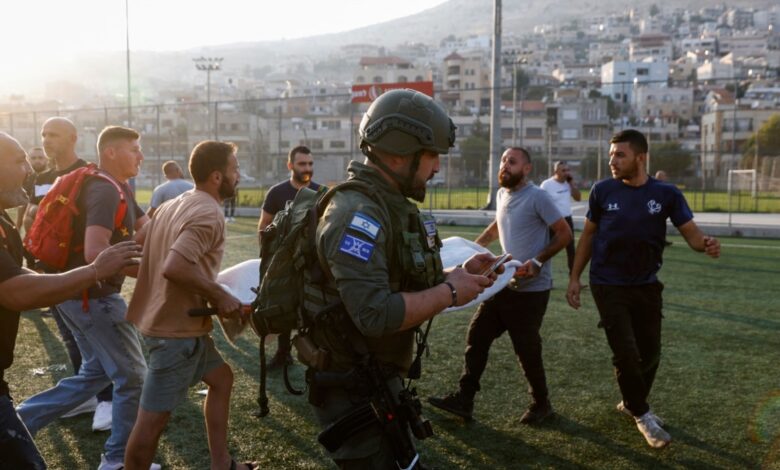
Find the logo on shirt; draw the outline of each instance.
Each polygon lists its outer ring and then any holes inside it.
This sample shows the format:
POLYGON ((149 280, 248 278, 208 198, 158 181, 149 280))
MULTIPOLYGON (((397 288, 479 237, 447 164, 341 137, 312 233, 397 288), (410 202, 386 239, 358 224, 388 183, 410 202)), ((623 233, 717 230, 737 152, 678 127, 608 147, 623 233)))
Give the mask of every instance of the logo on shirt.
POLYGON ((617 211, 619 210, 619 206, 618 203, 609 203, 608 202, 606 211, 610 212, 617 211))
POLYGON ((373 252, 375 245, 367 241, 362 240, 349 234, 345 234, 339 246, 339 251, 365 262, 369 260, 373 252))
POLYGON ((660 213, 662 208, 661 204, 656 202, 655 200, 649 200, 647 204, 648 210, 651 215, 660 213))

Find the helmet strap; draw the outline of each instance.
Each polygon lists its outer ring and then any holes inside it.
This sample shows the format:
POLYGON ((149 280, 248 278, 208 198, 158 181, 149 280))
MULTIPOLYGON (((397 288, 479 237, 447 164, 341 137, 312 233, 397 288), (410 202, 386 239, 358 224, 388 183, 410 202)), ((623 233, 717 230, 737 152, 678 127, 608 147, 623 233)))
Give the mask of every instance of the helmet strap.
POLYGON ((422 152, 415 153, 410 170, 410 174, 405 177, 400 175, 394 171, 381 160, 375 153, 370 150, 367 145, 361 146, 361 150, 366 157, 374 164, 391 177, 397 184, 402 194, 407 197, 410 192, 415 174, 419 165, 422 152))

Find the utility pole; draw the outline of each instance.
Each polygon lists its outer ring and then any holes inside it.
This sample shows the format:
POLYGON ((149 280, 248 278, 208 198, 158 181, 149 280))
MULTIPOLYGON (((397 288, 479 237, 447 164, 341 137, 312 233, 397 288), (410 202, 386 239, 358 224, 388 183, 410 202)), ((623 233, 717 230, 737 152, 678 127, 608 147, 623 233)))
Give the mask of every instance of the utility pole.
POLYGON ((491 115, 490 138, 490 155, 488 175, 489 182, 488 197, 487 205, 483 209, 490 210, 496 210, 496 194, 498 189, 497 178, 497 173, 500 162, 501 142, 501 123, 500 116, 501 112, 500 83, 501 44, 502 4, 501 0, 494 0, 494 23, 492 57, 491 115))
POLYGON ((210 76, 212 71, 217 71, 221 70, 221 63, 224 58, 206 57, 201 56, 201 57, 193 59, 197 70, 205 71, 207 75, 207 104, 206 102, 207 117, 206 121, 207 125, 208 136, 211 137, 211 130, 210 107, 211 103, 210 82, 210 76))
POLYGON ((131 92, 131 79, 130 56, 129 26, 129 0, 125 0, 126 14, 126 63, 127 85, 127 99, 128 127, 132 127, 132 115, 131 92))

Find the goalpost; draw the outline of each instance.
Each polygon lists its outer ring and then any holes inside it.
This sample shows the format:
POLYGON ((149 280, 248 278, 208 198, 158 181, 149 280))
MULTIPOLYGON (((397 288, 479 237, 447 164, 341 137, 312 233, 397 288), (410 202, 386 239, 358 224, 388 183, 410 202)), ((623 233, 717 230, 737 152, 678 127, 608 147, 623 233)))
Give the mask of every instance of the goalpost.
POLYGON ((732 214, 733 210, 732 201, 732 197, 736 191, 737 199, 737 211, 739 212, 741 208, 741 202, 743 193, 749 191, 753 204, 753 210, 757 210, 758 196, 757 171, 754 168, 747 170, 728 170, 727 188, 728 196, 728 225, 731 226, 732 222, 732 214))

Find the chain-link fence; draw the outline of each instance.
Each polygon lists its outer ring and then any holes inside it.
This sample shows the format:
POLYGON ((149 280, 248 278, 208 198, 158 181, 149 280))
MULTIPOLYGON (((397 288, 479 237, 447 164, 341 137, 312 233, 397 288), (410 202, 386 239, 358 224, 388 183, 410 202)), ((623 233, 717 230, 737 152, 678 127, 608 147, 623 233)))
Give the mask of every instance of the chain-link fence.
MULTIPOLYGON (((198 141, 213 138, 235 142, 238 146, 242 177, 239 205, 260 206, 266 188, 289 176, 286 163, 289 150, 296 145, 306 145, 312 150, 315 160, 314 180, 327 184, 343 180, 349 160, 363 158, 358 148, 357 129, 366 105, 351 103, 349 94, 324 94, 315 96, 133 106, 130 114, 125 106, 69 110, 40 110, 0 114, 0 129, 12 134, 27 148, 40 145, 40 129, 45 120, 53 116, 63 116, 72 120, 78 129, 77 153, 86 160, 96 161, 96 139, 102 128, 108 125, 129 125, 140 130, 146 159, 136 182, 140 202, 144 202, 153 187, 163 181, 161 166, 166 160, 176 160, 185 170, 190 151, 198 141)), ((769 156, 750 159, 729 151, 729 144, 740 151, 737 140, 744 142, 757 131, 758 123, 735 120, 714 122, 704 133, 715 130, 721 134, 716 149, 698 134, 672 132, 667 125, 642 128, 642 121, 619 120, 626 128, 634 124, 650 137, 651 145, 669 142, 674 135, 687 140, 688 165, 670 179, 682 188, 695 211, 709 211, 780 212, 780 157, 769 156), (757 192, 734 191, 729 203, 727 187, 727 170, 746 166, 757 169, 757 192), (725 170, 715 171, 710 165, 714 160, 725 170)), ((608 140, 612 132, 619 130, 593 106, 607 108, 591 100, 580 113, 581 124, 575 140, 567 139, 567 117, 575 108, 558 105, 531 109, 520 107, 520 119, 511 109, 503 111, 501 117, 501 140, 505 148, 515 143, 530 149, 535 161, 531 179, 538 184, 549 175, 553 161, 564 160, 570 164, 576 183, 585 191, 599 178, 609 177, 608 140), (587 121, 594 108, 599 116, 587 121)), ((468 115, 453 111, 458 129, 456 146, 449 155, 442 157, 440 171, 430 183, 429 197, 423 206, 441 209, 474 209, 483 207, 488 199, 489 115, 468 115)), ((663 161, 652 156, 650 171, 670 169, 659 166, 663 161)))

